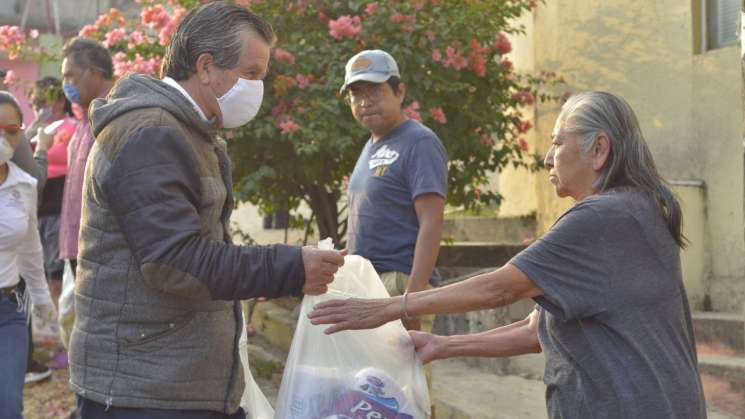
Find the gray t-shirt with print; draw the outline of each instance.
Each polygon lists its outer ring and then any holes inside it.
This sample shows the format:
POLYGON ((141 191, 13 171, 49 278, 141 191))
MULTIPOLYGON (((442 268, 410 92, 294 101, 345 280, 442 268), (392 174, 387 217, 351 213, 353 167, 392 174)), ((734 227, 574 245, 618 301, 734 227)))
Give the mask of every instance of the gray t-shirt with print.
POLYGON ((697 419, 707 417, 698 368, 690 311, 682 280, 679 250, 658 209, 647 195, 628 189, 591 196, 579 202, 560 217, 548 233, 510 261, 545 293, 535 300, 539 306, 539 339, 546 358, 544 378, 549 416, 554 419, 611 418, 657 419, 674 418, 697 419))

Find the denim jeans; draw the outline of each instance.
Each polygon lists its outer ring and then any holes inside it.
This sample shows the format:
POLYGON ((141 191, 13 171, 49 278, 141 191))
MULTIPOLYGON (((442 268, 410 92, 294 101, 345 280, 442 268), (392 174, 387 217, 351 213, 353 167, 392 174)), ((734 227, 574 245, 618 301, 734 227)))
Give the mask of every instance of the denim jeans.
POLYGON ((107 409, 105 405, 78 396, 78 407, 81 419, 247 419, 244 411, 240 408, 236 413, 229 415, 218 412, 191 410, 156 409, 138 408, 124 408, 111 406, 107 409))
POLYGON ((7 419, 22 419, 24 379, 27 365, 27 352, 29 343, 25 313, 18 310, 18 305, 15 298, 0 294, 0 418, 7 419))

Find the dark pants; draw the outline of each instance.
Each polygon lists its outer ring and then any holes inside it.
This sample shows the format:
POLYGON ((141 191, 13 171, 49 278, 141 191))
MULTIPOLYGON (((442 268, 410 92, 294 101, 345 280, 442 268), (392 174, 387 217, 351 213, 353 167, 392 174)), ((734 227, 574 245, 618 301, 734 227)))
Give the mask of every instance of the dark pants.
POLYGON ((147 408, 132 408, 110 407, 107 411, 106 406, 78 396, 78 407, 81 419, 246 419, 245 412, 240 408, 236 413, 229 415, 218 412, 199 410, 146 409, 147 408))

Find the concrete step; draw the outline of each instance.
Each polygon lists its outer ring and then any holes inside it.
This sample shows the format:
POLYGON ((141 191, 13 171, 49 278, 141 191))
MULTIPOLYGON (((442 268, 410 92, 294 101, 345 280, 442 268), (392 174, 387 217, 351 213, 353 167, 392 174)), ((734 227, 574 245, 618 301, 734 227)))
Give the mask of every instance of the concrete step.
POLYGON ((247 344, 249 364, 254 379, 272 406, 275 406, 287 354, 269 343, 267 339, 260 335, 248 338, 248 346, 247 344))
POLYGON ((454 241, 469 242, 485 242, 500 243, 521 244, 525 239, 534 237, 536 233, 536 221, 534 216, 526 217, 468 217, 446 218, 443 224, 443 237, 447 237, 454 241))
POLYGON ((252 323, 260 335, 275 347, 285 352, 289 352, 296 324, 296 319, 293 315, 293 311, 286 307, 271 301, 257 303, 254 309, 252 319, 252 323))
POLYGON ((455 243, 441 246, 437 262, 438 269, 456 270, 455 275, 442 275, 447 278, 460 275, 468 272, 480 269, 500 267, 506 263, 514 256, 526 247, 520 244, 502 244, 491 242, 453 242, 455 243))
POLYGON ((480 369, 469 366, 461 360, 453 359, 433 362, 433 390, 431 395, 435 405, 436 419, 546 419, 547 415, 544 396, 545 388, 542 382, 515 376, 501 376, 485 372, 480 369))
POLYGON ((702 312, 696 312, 692 313, 694 331, 700 350, 707 351, 724 355, 745 355, 745 316, 741 315, 726 313, 702 312))
POLYGON ((745 418, 745 357, 733 357, 709 355, 699 355, 699 369, 701 376, 708 407, 736 418, 745 418))

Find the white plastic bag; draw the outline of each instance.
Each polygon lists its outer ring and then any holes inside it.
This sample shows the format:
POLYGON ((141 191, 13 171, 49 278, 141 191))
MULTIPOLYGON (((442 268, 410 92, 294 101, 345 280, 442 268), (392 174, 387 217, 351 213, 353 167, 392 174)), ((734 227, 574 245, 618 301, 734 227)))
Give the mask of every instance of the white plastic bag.
MULTIPOLYGON (((274 410, 253 378, 249 366, 247 347, 247 337, 245 327, 243 329, 239 342, 239 350, 245 378, 245 389, 241 401, 241 407, 246 411, 247 419, 272 419, 274 416, 274 410)), ((246 323, 244 313, 244 326, 246 323)))
POLYGON ((337 418, 362 419, 424 419, 430 417, 430 401, 423 367, 417 357, 411 339, 400 321, 392 322, 372 330, 344 331, 329 336, 322 333, 328 325, 312 325, 306 317, 315 304, 331 299, 352 297, 371 298, 383 298, 389 296, 370 262, 359 256, 346 256, 344 265, 337 273, 328 293, 320 296, 305 296, 284 373, 277 403, 276 419, 333 419, 337 418))
POLYGON ((73 327, 75 318, 74 301, 75 288, 74 283, 74 274, 69 260, 65 260, 62 281, 62 289, 59 300, 58 307, 58 314, 59 332, 60 338, 64 346, 68 349, 70 336, 73 327))

